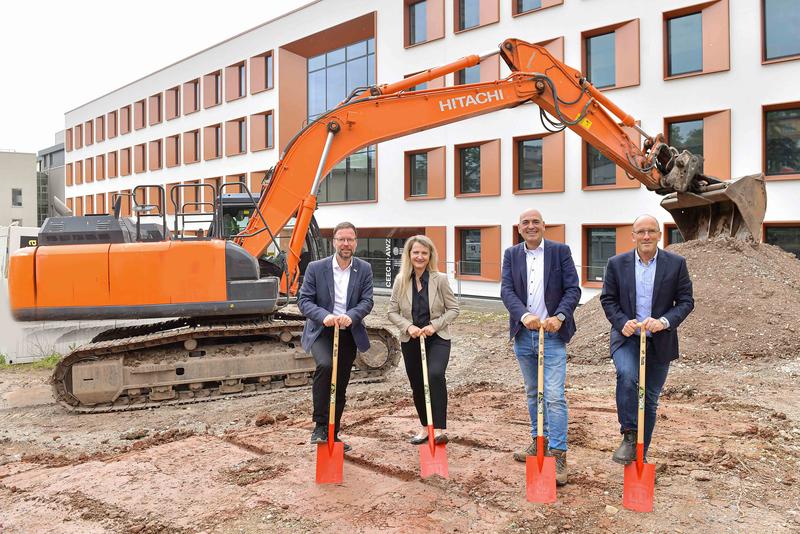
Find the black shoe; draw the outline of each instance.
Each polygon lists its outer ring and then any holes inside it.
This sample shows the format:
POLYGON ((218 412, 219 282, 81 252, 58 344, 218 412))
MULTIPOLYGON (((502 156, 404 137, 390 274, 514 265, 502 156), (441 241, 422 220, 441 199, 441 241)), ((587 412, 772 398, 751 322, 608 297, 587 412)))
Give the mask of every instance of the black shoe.
POLYGON ((439 445, 440 444, 446 444, 449 442, 449 438, 446 434, 442 433, 443 434, 436 435, 434 440, 435 444, 439 445))
POLYGON ((620 445, 613 455, 612 460, 618 464, 627 465, 634 461, 636 457, 636 442, 637 430, 625 430, 623 433, 622 441, 620 445))
POLYGON ((349 444, 344 442, 338 437, 338 432, 335 436, 334 441, 337 442, 342 442, 343 444, 343 452, 348 452, 353 449, 352 448, 349 444))
POLYGON ((317 424, 314 429, 312 433, 310 443, 313 444, 318 444, 327 442, 328 438, 328 430, 326 425, 317 424))

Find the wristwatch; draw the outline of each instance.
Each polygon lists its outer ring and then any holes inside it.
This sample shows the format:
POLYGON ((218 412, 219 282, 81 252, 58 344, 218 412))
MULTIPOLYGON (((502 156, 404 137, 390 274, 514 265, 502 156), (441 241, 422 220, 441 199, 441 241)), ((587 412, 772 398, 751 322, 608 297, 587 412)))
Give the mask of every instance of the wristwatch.
POLYGON ((668 320, 666 317, 662 317, 658 320, 664 325, 665 329, 669 329, 670 328, 670 324, 668 320))
POLYGON ((566 316, 562 313, 560 312, 555 315, 555 316, 557 319, 563 323, 566 319, 566 316))

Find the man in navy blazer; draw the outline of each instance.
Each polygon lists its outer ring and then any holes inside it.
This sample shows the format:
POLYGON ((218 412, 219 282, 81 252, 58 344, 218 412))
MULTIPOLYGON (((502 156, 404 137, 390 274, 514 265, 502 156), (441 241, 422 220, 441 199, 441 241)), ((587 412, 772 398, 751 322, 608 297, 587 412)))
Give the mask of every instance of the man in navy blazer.
POLYGON ((545 453, 556 456, 557 484, 564 485, 567 481, 566 453, 567 449, 567 407, 564 390, 566 373, 566 345, 575 333, 574 311, 578 304, 581 292, 577 273, 569 246, 544 239, 545 224, 541 213, 536 210, 527 210, 520 215, 518 230, 524 241, 505 250, 502 271, 501 298, 509 313, 509 333, 514 342, 514 350, 523 376, 531 424, 532 443, 525 449, 514 453, 514 460, 525 462, 528 455, 537 455, 537 413, 538 349, 539 326, 543 326, 545 331, 544 348, 544 434, 546 441, 545 453))
POLYGON ((685 258, 658 248, 661 233, 658 221, 650 215, 643 215, 634 220, 632 237, 635 244, 634 250, 612 257, 607 264, 600 300, 607 318, 611 322, 610 351, 617 371, 616 400, 622 442, 611 458, 624 466, 635 460, 637 431, 639 354, 639 322, 646 329, 646 367, 644 451, 646 455, 655 425, 658 399, 667 377, 670 362, 679 356, 677 328, 694 308, 692 285, 685 258))
MULTIPOLYGON (((306 320, 301 340, 303 349, 314 357, 316 364, 312 387, 314 428, 310 443, 325 443, 328 438, 329 405, 332 368, 332 351, 334 324, 340 326, 336 400, 335 429, 337 442, 341 419, 346 399, 346 392, 357 350, 364 352, 371 347, 363 321, 373 308, 373 276, 370 264, 354 256, 357 244, 355 226, 344 221, 335 227, 333 241, 335 254, 309 264, 306 270, 297 303, 306 320)), ((350 445, 344 444, 345 450, 350 450, 350 445)))

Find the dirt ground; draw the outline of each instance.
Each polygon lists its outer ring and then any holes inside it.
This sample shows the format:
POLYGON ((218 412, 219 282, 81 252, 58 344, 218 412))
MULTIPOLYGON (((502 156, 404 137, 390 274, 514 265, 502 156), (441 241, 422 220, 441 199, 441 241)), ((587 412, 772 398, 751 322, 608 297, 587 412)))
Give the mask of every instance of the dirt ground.
MULTIPOLYGON (((418 427, 402 365, 383 383, 350 386, 342 436, 354 447, 346 456, 342 486, 317 486, 314 482, 315 449, 310 445, 310 389, 285 390, 253 397, 115 414, 69 415, 53 403, 46 385, 47 371, 0 370, 0 532, 213 532, 641 532, 800 532, 800 387, 800 356, 775 350, 758 358, 686 358, 672 366, 659 411, 659 418, 649 459, 657 466, 654 514, 637 514, 621 508, 622 468, 609 459, 619 440, 614 401, 614 371, 609 359, 574 356, 568 370, 570 484, 559 491, 555 505, 535 505, 524 500, 524 465, 513 461, 511 451, 528 443, 529 423, 519 371, 506 335, 506 315, 495 305, 469 306, 458 319, 448 375, 449 387, 448 454, 450 478, 419 479, 417 450, 404 439, 418 427)), ((374 317, 381 318, 386 302, 380 298, 374 317)))

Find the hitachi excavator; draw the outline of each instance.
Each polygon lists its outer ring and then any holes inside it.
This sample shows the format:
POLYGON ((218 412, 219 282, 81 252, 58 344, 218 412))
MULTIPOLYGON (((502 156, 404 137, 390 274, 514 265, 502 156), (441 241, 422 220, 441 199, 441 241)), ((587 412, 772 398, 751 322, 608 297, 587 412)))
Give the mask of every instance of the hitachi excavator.
MULTIPOLYGON (((306 384, 315 364, 298 346, 302 317, 280 311, 294 298, 306 262, 319 256, 313 220, 319 184, 338 162, 363 146, 529 102, 537 104, 544 126, 552 132, 569 128, 650 190, 665 197, 660 204, 669 211, 685 239, 707 239, 722 235, 757 241, 766 208, 766 191, 762 174, 725 182, 703 174, 703 157, 666 145, 662 135, 651 136, 577 71, 557 60, 543 47, 509 38, 497 50, 512 72, 508 77, 495 81, 424 90, 410 90, 416 85, 480 63, 490 55, 473 55, 390 84, 355 89, 346 100, 303 128, 288 144, 269 181, 257 198, 241 187, 250 201, 247 218, 224 222, 227 195, 212 186, 214 200, 208 210, 215 213, 209 234, 191 238, 170 235, 165 216, 160 225, 144 224, 141 214, 154 206, 136 205, 135 220, 119 216, 119 201, 112 215, 51 218, 44 224, 37 247, 21 249, 11 259, 9 282, 12 312, 18 320, 183 317, 169 321, 109 330, 65 357, 56 368, 52 380, 58 400, 71 411, 86 412, 123 410, 262 392, 280 387, 306 384), (276 240, 290 233, 289 244, 276 240)), ((398 341, 385 329, 371 328, 374 349, 357 357, 354 380, 378 379, 398 362, 398 341)), ((174 188, 170 195, 177 217, 201 208, 180 202, 174 188)), ((163 189, 156 187, 160 207, 166 199, 163 189)))

